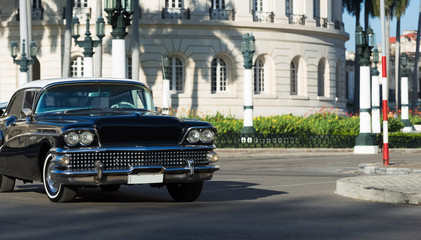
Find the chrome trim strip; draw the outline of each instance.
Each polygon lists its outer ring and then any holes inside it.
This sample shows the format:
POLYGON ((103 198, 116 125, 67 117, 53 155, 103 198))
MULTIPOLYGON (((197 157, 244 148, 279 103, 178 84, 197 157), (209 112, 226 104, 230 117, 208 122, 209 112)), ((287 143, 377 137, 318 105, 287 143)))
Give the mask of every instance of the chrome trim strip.
POLYGON ((73 149, 55 148, 51 149, 51 152, 58 154, 77 153, 83 153, 94 152, 98 153, 110 151, 160 151, 183 150, 211 150, 215 149, 215 145, 202 145, 192 146, 188 145, 190 146, 146 146, 124 147, 88 147, 73 149))
MULTIPOLYGON (((194 170, 194 173, 210 172, 214 172, 219 170, 221 168, 217 165, 211 165, 203 167, 194 167, 191 169, 187 167, 183 168, 167 168, 160 166, 136 167, 132 167, 128 169, 116 170, 103 170, 102 173, 104 176, 109 175, 127 175, 132 173, 137 170, 145 170, 142 172, 149 172, 154 169, 158 172, 162 171, 165 174, 173 174, 182 172, 185 173, 190 173, 194 170)), ((51 174, 55 174, 67 176, 96 176, 100 173, 95 170, 89 171, 85 171, 75 172, 66 170, 62 170, 54 169, 51 174)))
MULTIPOLYGON (((75 185, 96 186, 114 184, 128 184, 128 175, 116 175, 112 176, 112 175, 104 177, 104 179, 97 181, 95 176, 64 176, 60 175, 56 177, 61 184, 70 185, 75 185)), ((173 183, 178 182, 194 182, 210 180, 213 178, 213 173, 197 173, 192 177, 188 178, 186 173, 179 174, 164 175, 164 184, 169 182, 173 183)))

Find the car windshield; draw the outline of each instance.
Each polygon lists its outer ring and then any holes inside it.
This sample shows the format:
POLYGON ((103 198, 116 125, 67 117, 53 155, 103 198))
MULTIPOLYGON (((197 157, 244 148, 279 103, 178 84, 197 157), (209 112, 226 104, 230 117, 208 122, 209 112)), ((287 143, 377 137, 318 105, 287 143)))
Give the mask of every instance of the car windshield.
POLYGON ((98 109, 125 109, 129 108, 147 110, 154 110, 152 96, 149 90, 141 85, 133 84, 103 83, 80 83, 76 84, 70 84, 51 87, 43 91, 40 97, 34 113, 39 113, 63 111, 98 109))

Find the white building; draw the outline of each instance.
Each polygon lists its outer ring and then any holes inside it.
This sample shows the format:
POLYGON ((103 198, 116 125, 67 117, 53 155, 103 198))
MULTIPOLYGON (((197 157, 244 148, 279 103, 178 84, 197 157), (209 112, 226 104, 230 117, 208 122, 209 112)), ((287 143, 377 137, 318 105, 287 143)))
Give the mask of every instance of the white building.
MULTIPOLYGON (((247 33, 252 33, 256 40, 256 51, 254 55, 254 116, 264 116, 290 113, 301 115, 307 112, 324 107, 331 107, 346 111, 345 44, 349 35, 344 31, 342 20, 342 0, 156 0, 152 1, 140 0, 139 7, 140 68, 133 70, 139 71, 140 81, 147 83, 153 90, 157 107, 161 105, 162 81, 162 69, 161 56, 166 54, 170 56, 171 107, 177 109, 195 110, 202 114, 213 114, 218 111, 224 114, 231 114, 241 118, 243 111, 243 57, 240 50, 242 36, 247 33)), ((38 46, 37 56, 39 61, 34 65, 34 79, 60 77, 61 73, 64 44, 64 14, 65 0, 32 0, 32 38, 38 46)), ((19 67, 12 63, 9 48, 12 40, 19 40, 18 1, 10 1, 0 0, 1 35, 0 40, 0 56, 2 60, 0 66, 0 101, 7 101, 17 86, 19 75, 19 67)), ((111 76, 111 27, 107 24, 103 50, 102 77, 111 76)), ((82 38, 84 32, 85 14, 91 9, 95 17, 96 0, 75 0, 74 14, 80 17, 82 38)), ((83 50, 72 45, 72 76, 80 76, 83 71, 83 50)), ((132 54, 131 27, 126 38, 126 51, 129 68, 132 54)), ((91 22, 91 32, 94 32, 95 18, 91 22)))

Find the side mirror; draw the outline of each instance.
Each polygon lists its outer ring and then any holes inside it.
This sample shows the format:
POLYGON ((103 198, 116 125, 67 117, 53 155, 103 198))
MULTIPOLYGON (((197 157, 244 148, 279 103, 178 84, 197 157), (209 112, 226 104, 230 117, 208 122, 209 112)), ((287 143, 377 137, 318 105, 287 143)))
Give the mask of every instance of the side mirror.
POLYGON ((29 108, 23 108, 22 111, 23 116, 25 116, 28 122, 29 121, 32 119, 33 115, 33 113, 31 109, 29 108))

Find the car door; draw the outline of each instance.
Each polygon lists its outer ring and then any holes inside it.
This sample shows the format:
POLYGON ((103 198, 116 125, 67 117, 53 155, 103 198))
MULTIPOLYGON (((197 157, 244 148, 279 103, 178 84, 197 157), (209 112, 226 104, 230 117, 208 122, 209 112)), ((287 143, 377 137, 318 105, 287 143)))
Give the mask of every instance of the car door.
POLYGON ((16 177, 27 179, 31 179, 33 169, 32 164, 28 164, 28 160, 27 155, 29 154, 26 147, 26 139, 28 136, 28 125, 29 123, 26 118, 22 113, 23 108, 32 108, 32 106, 36 92, 32 90, 22 90, 15 95, 17 96, 13 99, 10 107, 6 113, 9 120, 5 127, 5 141, 4 150, 6 153, 7 161, 7 167, 10 175, 16 177))

